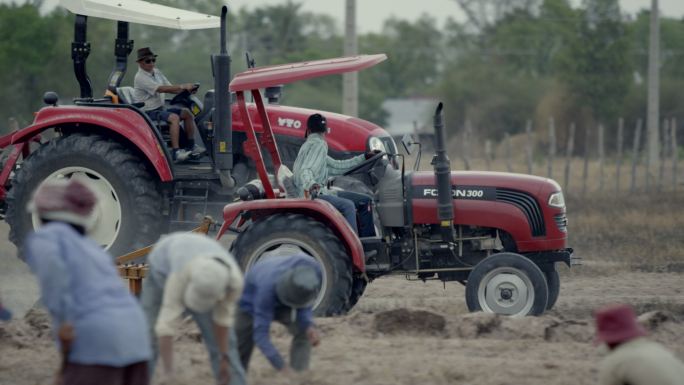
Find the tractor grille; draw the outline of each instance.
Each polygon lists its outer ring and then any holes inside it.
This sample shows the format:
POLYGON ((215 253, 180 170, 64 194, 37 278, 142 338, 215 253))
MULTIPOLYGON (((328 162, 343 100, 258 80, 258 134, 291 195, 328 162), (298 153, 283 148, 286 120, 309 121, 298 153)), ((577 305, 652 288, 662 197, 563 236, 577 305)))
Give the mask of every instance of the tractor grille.
POLYGON ((558 214, 554 216, 554 219, 557 226, 559 230, 563 232, 567 232, 567 218, 565 214, 564 213, 562 214, 558 214))
POLYGON ((496 189, 496 200, 502 202, 511 204, 519 208, 525 215, 528 221, 533 236, 541 236, 545 235, 545 227, 541 209, 537 201, 533 197, 526 193, 518 191, 505 189, 496 189))

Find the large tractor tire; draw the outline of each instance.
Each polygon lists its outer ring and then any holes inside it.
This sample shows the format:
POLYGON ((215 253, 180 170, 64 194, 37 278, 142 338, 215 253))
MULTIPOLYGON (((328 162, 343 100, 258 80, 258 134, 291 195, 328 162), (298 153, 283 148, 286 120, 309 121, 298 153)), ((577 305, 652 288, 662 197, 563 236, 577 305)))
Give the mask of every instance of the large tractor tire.
POLYGON ((240 264, 244 271, 248 271, 265 253, 285 245, 299 249, 313 258, 320 263, 323 272, 322 289, 314 304, 314 314, 318 316, 330 316, 344 314, 351 308, 350 299, 352 292, 352 274, 351 261, 343 244, 326 225, 307 216, 295 214, 276 214, 257 221, 246 230, 238 235, 231 248, 233 254, 240 264))
POLYGON ((99 198, 95 211, 96 223, 88 235, 106 249, 114 256, 118 256, 153 243, 158 239, 162 228, 162 197, 154 176, 145 167, 143 161, 119 143, 98 135, 74 134, 53 139, 36 150, 18 168, 7 197, 8 209, 6 219, 10 226, 10 239, 20 249, 26 235, 41 224, 37 215, 29 214, 26 209, 34 191, 45 181, 50 179, 77 178, 89 186, 99 198))
POLYGON ((537 265, 527 258, 518 254, 505 252, 496 254, 486 258, 475 266, 468 276, 466 287, 466 301, 468 309, 473 312, 480 311, 512 316, 534 316, 541 315, 546 309, 548 297, 548 288, 544 274, 537 265))

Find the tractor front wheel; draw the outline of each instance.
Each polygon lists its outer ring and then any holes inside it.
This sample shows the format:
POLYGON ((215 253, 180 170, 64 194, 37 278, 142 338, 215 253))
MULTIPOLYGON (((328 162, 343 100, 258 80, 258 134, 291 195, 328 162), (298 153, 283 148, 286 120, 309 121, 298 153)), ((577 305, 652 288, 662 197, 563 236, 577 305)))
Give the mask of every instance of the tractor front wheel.
POLYGON ((155 177, 145 167, 141 159, 118 142, 102 136, 96 135, 73 134, 56 138, 42 145, 27 158, 17 170, 7 198, 8 209, 6 219, 10 227, 10 239, 20 249, 26 235, 40 225, 40 219, 37 215, 28 213, 26 207, 36 189, 47 180, 62 179, 77 179, 90 187, 98 198, 98 202, 95 208, 95 223, 88 236, 115 256, 146 246, 156 241, 161 232, 162 214, 162 197, 155 182, 155 177))
MULTIPOLYGON (((231 246, 231 251, 245 272, 262 258, 264 254, 284 246, 291 249, 299 250, 315 259, 321 266, 323 274, 321 291, 314 304, 314 314, 321 316, 332 316, 346 313, 351 307, 350 298, 352 294, 352 271, 350 259, 343 244, 325 224, 306 216, 297 214, 276 214, 257 221, 238 236, 231 246)), ((283 247, 283 255, 287 254, 288 250, 283 247)))
POLYGON ((550 269, 544 271, 545 276, 547 281, 548 291, 549 289, 548 302, 546 307, 546 311, 552 309, 555 305, 559 296, 560 288, 560 279, 559 274, 554 266, 550 269))
POLYGON ((541 315, 546 309, 549 292, 545 276, 538 266, 527 258, 518 254, 505 252, 496 254, 486 258, 475 266, 468 276, 466 287, 466 303, 470 311, 481 311, 512 316, 534 316, 541 315))

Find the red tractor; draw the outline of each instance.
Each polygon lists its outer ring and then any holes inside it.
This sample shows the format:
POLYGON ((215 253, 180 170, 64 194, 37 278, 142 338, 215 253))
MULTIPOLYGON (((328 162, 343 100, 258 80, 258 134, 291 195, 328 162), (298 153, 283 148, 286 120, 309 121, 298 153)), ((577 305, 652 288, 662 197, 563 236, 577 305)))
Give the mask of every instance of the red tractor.
MULTIPOLYGON (((220 18, 136 0, 120 3, 107 0, 61 0, 61 4, 75 14, 75 34, 71 52, 76 78, 80 87, 80 98, 75 99, 73 105, 60 105, 56 93, 48 92, 44 97, 45 107, 37 111, 32 125, 0 137, 0 148, 7 150, 0 177, 0 213, 10 225, 10 239, 18 246, 26 234, 38 225, 38 219, 26 213, 26 205, 33 191, 46 180, 52 178, 78 178, 89 184, 99 194, 98 219, 92 236, 115 256, 154 243, 162 232, 191 227, 205 214, 220 216, 225 203, 231 201, 235 189, 254 177, 256 166, 248 155, 247 137, 255 132, 260 136, 265 128, 259 123, 246 129, 244 115, 257 122, 273 121, 272 132, 278 139, 282 163, 291 165, 304 138, 306 118, 314 111, 277 105, 282 84, 269 84, 263 91, 270 103, 259 110, 254 103, 244 103, 241 111, 228 90, 231 60, 226 47, 226 7, 220 18), (211 57, 215 85, 204 95, 204 103, 189 93, 180 94, 167 103, 188 107, 195 115, 200 140, 209 151, 205 156, 187 164, 174 164, 169 153, 168 128, 165 122, 151 121, 131 98, 131 87, 120 87, 127 69, 127 59, 134 47, 128 31, 130 22, 186 30, 221 27, 221 52, 211 57), (95 98, 86 70, 86 61, 91 49, 86 37, 88 16, 118 20, 117 36, 114 42, 115 64, 102 98, 95 98)), ((328 121, 338 129, 327 138, 332 157, 345 158, 376 149, 395 154, 398 149, 390 135, 375 124, 360 119, 327 112, 328 121)), ((299 80, 295 72, 287 82, 299 80)))
MULTIPOLYGON (((435 155, 432 161, 434 172, 422 171, 406 172, 401 155, 380 153, 347 172, 344 178, 352 177, 371 192, 374 203, 376 237, 359 238, 342 216, 331 204, 319 199, 287 198, 297 194, 288 191, 287 175, 259 89, 288 82, 291 78, 303 79, 364 69, 385 60, 384 55, 369 55, 254 69, 237 75, 230 85, 230 90, 236 93, 239 113, 248 134, 245 146, 257 166, 262 193, 245 195, 248 200, 227 205, 223 213, 224 221, 218 236, 230 231, 238 234, 231 247, 233 253, 246 271, 262 257, 279 248, 300 250, 318 261, 324 270, 323 288, 314 307, 317 315, 333 315, 345 313, 358 301, 368 282, 383 275, 400 274, 424 280, 458 281, 466 286, 466 300, 469 310, 491 312, 515 316, 538 315, 554 306, 559 294, 559 277, 554 264, 562 262, 572 266, 577 260, 567 246, 567 225, 565 204, 560 186, 554 180, 521 174, 490 172, 452 172, 445 151, 441 103, 435 114, 435 155), (256 120, 247 113, 246 93, 252 93, 259 114, 256 120), (262 147, 270 157, 272 169, 270 175, 262 154, 262 147), (257 127, 261 128, 261 137, 256 135, 257 127)), ((336 178, 328 183, 334 188, 338 183, 336 178)), ((333 122, 331 132, 338 129, 333 122)), ((355 186, 346 180, 345 186, 355 186)))

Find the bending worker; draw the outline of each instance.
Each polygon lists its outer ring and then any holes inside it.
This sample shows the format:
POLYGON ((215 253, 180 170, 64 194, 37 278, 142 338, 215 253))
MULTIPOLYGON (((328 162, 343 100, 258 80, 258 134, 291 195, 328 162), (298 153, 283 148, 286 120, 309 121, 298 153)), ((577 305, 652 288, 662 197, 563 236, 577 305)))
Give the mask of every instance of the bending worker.
POLYGON ((600 364, 599 381, 600 385, 669 385, 682 384, 684 380, 684 364, 674 354, 658 343, 646 338, 647 332, 637 321, 634 311, 629 305, 615 305, 598 310, 595 315, 597 332, 596 342, 605 344, 610 351, 600 364))
POLYGON ((348 170, 360 164, 379 153, 377 150, 345 160, 336 160, 328 155, 328 146, 325 139, 328 129, 326 118, 319 114, 312 114, 307 121, 306 141, 301 147, 293 166, 294 182, 299 197, 304 197, 306 192, 330 203, 340 212, 355 231, 361 238, 375 235, 372 212, 370 206, 371 198, 364 194, 345 191, 333 191, 325 188, 328 177, 341 175, 348 170), (356 216, 356 208, 358 208, 360 223, 360 229, 357 225, 356 216))
POLYGON ((246 272, 244 291, 239 303, 236 326, 241 362, 247 370, 255 343, 277 371, 288 372, 288 368, 283 359, 271 342, 269 333, 271 322, 276 321, 286 326, 293 337, 290 352, 290 366, 297 371, 307 370, 309 366, 311 346, 317 346, 320 341, 319 334, 313 322, 312 306, 319 293, 322 279, 320 266, 312 257, 302 254, 291 254, 287 248, 281 247, 263 257, 246 272))
POLYGON ((52 325, 62 357, 62 364, 55 384, 80 385, 144 385, 148 383, 148 370, 147 363, 151 356, 147 326, 144 315, 136 299, 130 293, 119 276, 111 258, 98 244, 85 236, 96 219, 96 196, 85 184, 73 179, 65 180, 47 181, 39 187, 28 209, 40 218, 42 226, 27 237, 23 248, 26 261, 39 282, 41 290, 41 300, 51 315, 52 325))
POLYGON ((208 352, 212 370, 218 384, 245 385, 244 371, 240 363, 234 333, 231 327, 233 323, 235 305, 243 287, 243 278, 239 267, 232 256, 218 242, 203 235, 192 233, 173 233, 161 239, 154 247, 148 258, 149 272, 143 284, 142 303, 152 335, 153 358, 150 364, 150 373, 153 373, 158 353, 161 357, 164 380, 171 382, 175 375, 173 361, 173 337, 183 313, 189 313, 197 324, 208 352))

